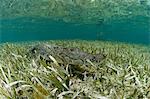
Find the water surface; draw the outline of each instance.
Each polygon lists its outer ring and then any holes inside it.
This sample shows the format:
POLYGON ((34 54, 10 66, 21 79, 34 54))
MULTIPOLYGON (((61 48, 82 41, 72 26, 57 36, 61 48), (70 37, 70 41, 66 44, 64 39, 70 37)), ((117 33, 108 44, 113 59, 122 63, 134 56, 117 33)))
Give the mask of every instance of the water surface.
POLYGON ((146 45, 150 44, 150 31, 149 26, 150 28, 150 23, 149 18, 139 16, 134 18, 120 21, 114 20, 109 21, 109 22, 97 24, 74 23, 65 22, 61 20, 56 21, 46 18, 28 18, 28 17, 8 19, 2 19, 0 20, 1 24, 0 29, 1 43, 6 42, 14 42, 25 41, 44 40, 64 40, 68 39, 70 40, 74 39, 93 40, 105 40, 125 42, 141 44, 146 44, 146 45))

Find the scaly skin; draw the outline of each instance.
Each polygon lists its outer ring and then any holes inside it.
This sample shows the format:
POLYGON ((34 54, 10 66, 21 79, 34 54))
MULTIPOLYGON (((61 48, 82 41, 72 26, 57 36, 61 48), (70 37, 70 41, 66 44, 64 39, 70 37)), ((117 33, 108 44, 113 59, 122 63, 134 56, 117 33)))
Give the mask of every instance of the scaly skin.
POLYGON ((59 64, 63 64, 64 66, 69 65, 73 66, 74 69, 82 72, 87 71, 86 67, 88 67, 92 65, 86 60, 90 60, 90 61, 95 64, 98 63, 105 58, 105 56, 101 54, 91 54, 83 51, 77 48, 70 48, 54 45, 44 44, 40 44, 35 46, 29 50, 28 54, 31 58, 38 59, 36 58, 43 59, 48 62, 52 62, 52 61, 49 56, 52 55, 50 56, 54 57, 59 64))

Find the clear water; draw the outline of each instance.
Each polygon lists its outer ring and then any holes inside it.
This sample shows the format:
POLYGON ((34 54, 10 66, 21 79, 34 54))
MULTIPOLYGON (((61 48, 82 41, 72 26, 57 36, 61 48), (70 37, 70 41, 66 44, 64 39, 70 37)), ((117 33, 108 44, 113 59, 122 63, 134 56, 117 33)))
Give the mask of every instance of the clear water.
MULTIPOLYGON (((23 41, 46 40, 64 40, 68 39, 70 40, 74 39, 93 40, 116 41, 132 43, 150 45, 150 14, 148 10, 150 10, 150 5, 148 4, 149 0, 141 0, 136 4, 133 2, 127 2, 125 6, 123 3, 128 0, 123 0, 119 6, 119 1, 117 7, 111 8, 105 11, 105 13, 108 12, 108 15, 102 13, 103 8, 99 8, 100 5, 97 5, 96 8, 90 3, 88 9, 86 2, 91 1, 89 0, 82 1, 85 3, 83 3, 78 0, 56 0, 57 7, 53 7, 53 13, 51 8, 47 8, 48 4, 46 3, 49 2, 49 7, 52 7, 53 2, 51 2, 48 0, 43 0, 35 2, 35 0, 28 0, 21 2, 18 0, 15 1, 13 0, 8 1, 2 0, 1 10, 0 27, 0 38, 1 36, 0 43, 7 42, 18 42, 23 41), (112 11, 109 12, 110 9, 115 9, 119 8, 122 11, 121 7, 125 7, 124 8, 123 12, 119 12, 124 14, 128 13, 128 15, 119 15, 113 16, 117 13, 112 11), (63 10, 57 13, 56 11, 62 10, 58 7, 61 6, 63 10), (130 3, 134 3, 131 6, 127 7, 130 3), (64 11, 68 11, 67 17, 64 11), (48 13, 49 11, 50 15, 44 13, 48 13), (82 8, 78 8, 77 5, 79 6, 82 8), (62 2, 60 6, 59 2, 62 2), (101 9, 98 12, 97 9, 101 9), (47 10, 40 10, 45 9, 47 10), (72 3, 77 3, 75 4, 72 3)), ((98 3, 104 5, 109 8, 108 4, 115 5, 113 2, 117 2, 117 0, 112 0, 113 3, 98 3)), ((91 0, 93 2, 99 2, 96 0, 91 0)), ((137 1, 139 0, 134 0, 137 1)))

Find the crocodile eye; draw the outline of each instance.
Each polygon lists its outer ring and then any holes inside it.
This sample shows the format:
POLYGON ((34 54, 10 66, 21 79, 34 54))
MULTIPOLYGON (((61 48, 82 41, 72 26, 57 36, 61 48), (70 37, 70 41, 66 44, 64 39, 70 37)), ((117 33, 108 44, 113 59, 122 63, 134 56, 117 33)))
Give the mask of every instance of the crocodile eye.
POLYGON ((93 56, 91 60, 93 62, 99 62, 99 58, 95 56, 93 56))
POLYGON ((56 46, 52 48, 57 49, 60 47, 56 46))
POLYGON ((96 60, 96 57, 94 55, 93 59, 96 60))
POLYGON ((92 60, 92 62, 96 60, 96 57, 94 55, 90 60, 91 62, 92 60))

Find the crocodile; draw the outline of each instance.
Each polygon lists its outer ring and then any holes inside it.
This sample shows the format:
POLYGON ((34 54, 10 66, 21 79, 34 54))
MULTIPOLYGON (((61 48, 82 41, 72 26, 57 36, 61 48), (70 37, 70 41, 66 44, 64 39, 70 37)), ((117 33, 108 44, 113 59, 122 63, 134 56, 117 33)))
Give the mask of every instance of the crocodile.
POLYGON ((69 47, 65 47, 57 45, 51 44, 40 44, 33 46, 28 52, 28 57, 29 55, 31 59, 32 58, 40 60, 45 60, 46 64, 49 63, 53 62, 53 60, 48 56, 52 56, 59 64, 63 64, 63 66, 71 65, 72 66, 71 68, 76 71, 79 71, 83 73, 83 72, 87 71, 87 67, 93 66, 91 65, 93 64, 97 64, 101 62, 105 57, 105 55, 101 54, 93 54, 85 52, 78 48, 69 47))

